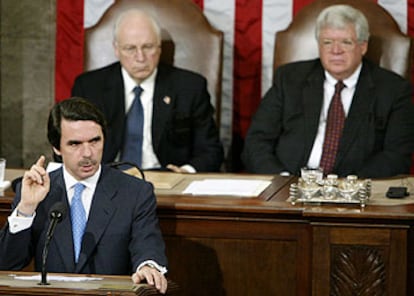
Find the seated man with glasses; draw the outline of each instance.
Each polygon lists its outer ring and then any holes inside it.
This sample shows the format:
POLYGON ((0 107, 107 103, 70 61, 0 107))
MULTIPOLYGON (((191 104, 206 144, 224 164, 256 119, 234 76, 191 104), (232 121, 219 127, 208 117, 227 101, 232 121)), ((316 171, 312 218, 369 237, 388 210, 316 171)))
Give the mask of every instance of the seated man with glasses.
POLYGON ((411 84, 398 75, 376 65, 364 58, 368 48, 369 28, 367 19, 359 10, 347 5, 333 5, 322 10, 317 19, 315 32, 320 58, 313 60, 296 62, 284 65, 277 69, 273 85, 263 99, 253 119, 246 137, 244 150, 242 155, 247 171, 254 173, 299 175, 301 167, 321 168, 326 175, 332 173, 341 176, 353 174, 366 178, 385 177, 409 173, 411 158, 414 148, 414 108, 411 101, 412 89, 411 84))
POLYGON ((104 114, 108 123, 108 134, 105 142, 103 162, 123 161, 133 163, 144 169, 165 169, 177 172, 210 172, 219 171, 223 158, 223 148, 219 138, 218 129, 213 118, 214 110, 210 102, 206 79, 199 74, 160 63, 161 45, 161 29, 155 20, 141 10, 128 10, 120 15, 115 23, 113 44, 115 53, 119 61, 103 68, 81 74, 75 81, 71 95, 83 97, 95 104, 104 114))

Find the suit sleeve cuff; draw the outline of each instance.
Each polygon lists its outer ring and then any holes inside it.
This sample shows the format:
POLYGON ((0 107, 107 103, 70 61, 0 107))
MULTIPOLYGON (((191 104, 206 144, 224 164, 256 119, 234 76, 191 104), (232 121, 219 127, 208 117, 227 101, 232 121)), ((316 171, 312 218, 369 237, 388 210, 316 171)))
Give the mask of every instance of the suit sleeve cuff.
POLYGON ((136 270, 138 272, 143 266, 148 265, 157 269, 160 273, 165 274, 167 273, 167 268, 160 265, 154 261, 152 260, 146 260, 139 265, 136 270))
POLYGON ((31 227, 33 223, 33 221, 36 215, 36 213, 34 213, 32 217, 27 217, 17 216, 17 210, 16 208, 8 218, 9 228, 9 232, 13 234, 14 234, 27 229, 31 227))
POLYGON ((188 164, 182 166, 179 168, 187 172, 188 173, 195 173, 197 172, 195 168, 192 166, 188 164))

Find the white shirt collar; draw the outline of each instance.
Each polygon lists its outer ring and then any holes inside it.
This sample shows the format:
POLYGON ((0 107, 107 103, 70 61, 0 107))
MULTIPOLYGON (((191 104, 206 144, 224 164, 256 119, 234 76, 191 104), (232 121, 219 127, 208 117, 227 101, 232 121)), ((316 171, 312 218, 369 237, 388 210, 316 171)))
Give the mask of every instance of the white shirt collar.
MULTIPOLYGON (((132 92, 134 88, 137 84, 135 80, 131 78, 131 77, 126 70, 122 67, 121 66, 121 71, 124 84, 124 88, 126 93, 132 92)), ((155 84, 155 80, 157 72, 157 67, 150 76, 144 80, 139 84, 144 90, 147 90, 152 89, 155 84)))
POLYGON ((93 189, 95 188, 97 183, 100 176, 101 170, 102 168, 100 164, 99 167, 95 174, 83 180, 80 181, 76 180, 66 169, 64 164, 63 167, 63 176, 65 183, 67 193, 75 184, 80 182, 88 188, 93 189))
MULTIPOLYGON (((360 63, 360 64, 357 68, 352 75, 345 79, 343 81, 347 88, 351 89, 355 87, 357 83, 362 67, 362 63, 360 63)), ((330 85, 335 86, 337 79, 333 77, 330 73, 325 70, 325 76, 327 81, 330 85)))

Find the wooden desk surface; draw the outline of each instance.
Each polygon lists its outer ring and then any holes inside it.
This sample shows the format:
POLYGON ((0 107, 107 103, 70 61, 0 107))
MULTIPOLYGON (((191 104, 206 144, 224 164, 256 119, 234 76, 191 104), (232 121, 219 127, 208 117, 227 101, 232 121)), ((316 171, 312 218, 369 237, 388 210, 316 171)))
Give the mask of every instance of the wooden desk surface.
MULTIPOLYGON (((247 178, 251 177, 272 180, 271 185, 257 197, 219 196, 199 196, 185 195, 178 193, 176 189, 172 190, 156 190, 158 206, 160 210, 174 209, 174 211, 179 211, 194 212, 201 211, 210 215, 215 212, 221 213, 225 212, 229 214, 233 213, 238 216, 245 214, 251 215, 255 214, 262 215, 288 215, 299 216, 305 219, 319 218, 348 219, 381 219, 389 221, 394 221, 405 220, 414 222, 414 194, 402 200, 382 198, 380 202, 369 201, 365 208, 361 208, 359 204, 311 203, 300 203, 292 204, 287 201, 289 194, 289 186, 292 182, 296 182, 297 178, 293 177, 272 176, 266 175, 226 174, 199 174, 195 175, 184 175, 184 180, 178 186, 181 192, 191 181, 207 178, 247 178)), ((390 182, 390 186, 394 186, 395 182, 408 178, 404 176, 400 178, 394 178, 389 180, 373 180, 373 190, 376 196, 380 194, 385 195, 384 185, 390 182)), ((414 177, 410 177, 411 183, 414 177)))
MULTIPOLYGON (((154 182, 158 205, 160 209, 174 208, 174 210, 193 211, 201 211, 220 212, 224 211, 238 213, 252 213, 256 212, 274 214, 297 214, 299 213, 305 217, 333 217, 379 219, 414 220, 414 194, 399 203, 399 200, 390 200, 386 206, 373 203, 369 203, 365 208, 361 208, 358 204, 326 204, 298 203, 294 205, 286 201, 289 194, 289 186, 292 182, 296 182, 296 178, 278 176, 220 173, 201 173, 199 174, 181 174, 181 180, 172 188, 167 189, 156 187, 157 181, 154 182), (256 197, 226 196, 227 195, 216 196, 185 195, 181 193, 192 181, 202 180, 205 179, 254 179, 271 180, 272 184, 256 197)), ((24 170, 20 169, 6 169, 6 180, 12 180, 23 175, 24 170)), ((5 192, 0 194, 0 203, 5 204, 9 203, 14 194, 10 188, 5 192)), ((147 172, 149 181, 154 181, 159 175, 163 176, 176 175, 178 174, 163 172, 147 172)), ((394 178, 390 180, 395 180, 399 178, 394 178)))

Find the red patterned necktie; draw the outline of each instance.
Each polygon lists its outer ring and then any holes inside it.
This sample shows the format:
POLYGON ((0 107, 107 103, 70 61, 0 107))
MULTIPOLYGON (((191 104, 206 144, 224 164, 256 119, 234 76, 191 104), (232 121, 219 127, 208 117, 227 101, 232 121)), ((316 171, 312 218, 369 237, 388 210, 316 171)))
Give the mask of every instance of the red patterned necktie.
POLYGON ((331 173, 334 165, 338 148, 344 125, 345 119, 345 115, 343 106, 341 100, 341 91, 345 86, 342 81, 338 81, 335 86, 335 92, 331 101, 328 113, 326 125, 325 136, 323 147, 322 155, 320 163, 320 167, 322 167, 325 175, 331 173))

